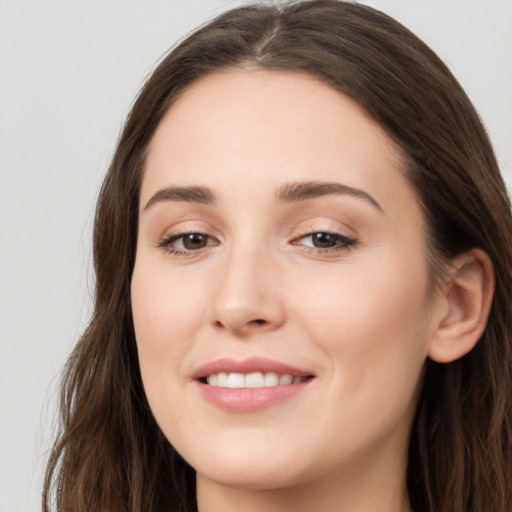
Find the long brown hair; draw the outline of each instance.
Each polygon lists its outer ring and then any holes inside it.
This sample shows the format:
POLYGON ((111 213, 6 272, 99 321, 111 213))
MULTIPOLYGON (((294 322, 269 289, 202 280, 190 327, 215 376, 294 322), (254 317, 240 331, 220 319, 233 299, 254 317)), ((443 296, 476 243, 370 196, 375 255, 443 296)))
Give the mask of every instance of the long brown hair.
POLYGON ((192 34, 166 56, 143 87, 128 118, 99 197, 94 226, 95 309, 90 324, 71 355, 63 375, 61 401, 61 429, 48 462, 42 509, 64 512, 147 512, 163 510, 190 512, 196 510, 194 472, 167 441, 154 421, 142 387, 131 315, 130 283, 135 257, 139 193, 148 144, 165 112, 193 81, 209 73, 229 68, 259 67, 264 69, 296 71, 313 75, 355 100, 398 143, 408 157, 407 175, 421 203, 427 227, 428 252, 434 279, 445 261, 475 246, 485 250, 493 261, 496 278, 495 298, 486 330, 473 352, 450 364, 427 363, 425 379, 411 436, 408 469, 408 491, 413 509, 430 512, 512 512, 512 225, 510 204, 490 142, 474 108, 448 69, 424 43, 392 18, 366 6, 332 0, 317 0, 273 6, 245 6, 225 13, 192 34))

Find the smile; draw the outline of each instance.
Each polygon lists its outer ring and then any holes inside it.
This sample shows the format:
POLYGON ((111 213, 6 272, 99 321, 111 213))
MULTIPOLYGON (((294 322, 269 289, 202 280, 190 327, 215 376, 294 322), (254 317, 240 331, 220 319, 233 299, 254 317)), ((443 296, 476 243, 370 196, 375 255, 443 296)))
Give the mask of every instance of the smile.
POLYGON ((209 403, 220 409, 233 413, 254 413, 286 401, 305 392, 311 385, 316 376, 312 373, 278 361, 256 357, 252 357, 241 361, 228 358, 223 358, 212 361, 200 367, 193 375, 193 380, 203 398, 209 403))
POLYGON ((231 373, 221 372, 208 375, 206 378, 206 382, 209 386, 230 388, 234 389, 239 388, 259 388, 280 386, 294 384, 298 384, 307 380, 307 377, 301 376, 294 376, 290 374, 280 374, 273 372, 255 372, 247 374, 239 373, 231 373))

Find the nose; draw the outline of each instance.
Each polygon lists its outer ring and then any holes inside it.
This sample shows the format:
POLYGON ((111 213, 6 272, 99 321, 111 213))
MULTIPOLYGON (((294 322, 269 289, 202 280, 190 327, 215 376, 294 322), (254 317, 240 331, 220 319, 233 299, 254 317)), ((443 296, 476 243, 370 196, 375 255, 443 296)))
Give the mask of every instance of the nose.
POLYGON ((225 330, 237 336, 245 337, 255 333, 266 332, 277 329, 285 322, 286 315, 279 278, 279 270, 272 260, 271 255, 245 248, 240 250, 234 249, 227 254, 216 277, 217 284, 211 300, 211 306, 210 317, 215 328, 225 330))

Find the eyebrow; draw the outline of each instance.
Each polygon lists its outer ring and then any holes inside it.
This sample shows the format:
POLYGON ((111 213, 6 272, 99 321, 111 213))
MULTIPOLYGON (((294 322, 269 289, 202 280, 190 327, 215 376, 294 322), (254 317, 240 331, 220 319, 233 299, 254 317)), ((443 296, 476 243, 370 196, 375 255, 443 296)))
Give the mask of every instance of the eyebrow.
MULTIPOLYGON (((302 201, 327 195, 347 195, 364 200, 382 212, 383 210, 379 203, 370 195, 363 190, 346 185, 334 182, 320 182, 312 181, 310 182, 297 182, 285 184, 278 189, 276 196, 279 202, 290 203, 302 201)), ((182 201, 202 204, 207 205, 212 205, 217 202, 216 197, 212 190, 205 186, 170 186, 158 190, 149 200, 144 208, 144 212, 157 203, 164 201, 182 201)))
POLYGON ((181 201, 197 203, 207 205, 215 204, 216 200, 215 196, 211 190, 204 186, 170 186, 159 190, 151 197, 144 208, 144 212, 155 204, 162 201, 181 201))
POLYGON ((363 190, 346 185, 334 182, 319 182, 313 181, 311 182, 303 182, 289 183, 284 185, 278 190, 277 197, 280 202, 295 202, 328 195, 349 195, 366 201, 383 213, 383 210, 379 203, 373 197, 363 190))

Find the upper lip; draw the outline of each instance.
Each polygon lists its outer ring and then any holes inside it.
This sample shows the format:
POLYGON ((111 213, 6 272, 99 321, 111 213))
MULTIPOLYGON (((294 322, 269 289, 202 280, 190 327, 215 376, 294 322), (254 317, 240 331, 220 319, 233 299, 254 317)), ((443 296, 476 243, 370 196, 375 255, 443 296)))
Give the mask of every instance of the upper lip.
POLYGON ((312 373, 286 364, 279 361, 258 357, 252 357, 242 360, 237 360, 229 358, 221 358, 213 360, 203 365, 195 371, 192 377, 195 379, 203 379, 209 375, 216 374, 223 372, 228 373, 239 373, 246 374, 258 372, 265 373, 270 372, 274 372, 282 375, 286 374, 295 377, 305 377, 312 376, 312 373))

